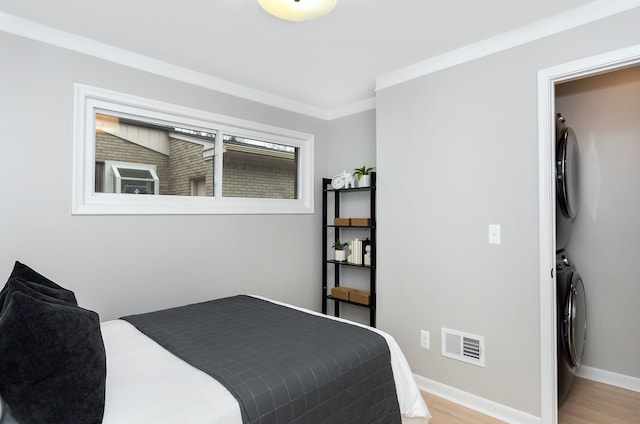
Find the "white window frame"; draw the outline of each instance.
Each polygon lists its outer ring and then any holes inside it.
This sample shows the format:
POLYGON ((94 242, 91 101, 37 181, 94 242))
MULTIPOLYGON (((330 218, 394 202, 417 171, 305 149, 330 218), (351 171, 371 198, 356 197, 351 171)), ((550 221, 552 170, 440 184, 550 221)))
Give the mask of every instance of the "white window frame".
POLYGON ((74 131, 73 148, 72 215, 180 214, 314 214, 313 166, 314 162, 314 136, 310 134, 235 118, 76 83, 74 87, 74 131), (165 195, 143 196, 95 192, 95 116, 96 112, 160 123, 217 132, 215 151, 222 152, 223 133, 292 146, 298 148, 297 199, 234 198, 222 196, 222 155, 215 155, 214 197, 165 195))

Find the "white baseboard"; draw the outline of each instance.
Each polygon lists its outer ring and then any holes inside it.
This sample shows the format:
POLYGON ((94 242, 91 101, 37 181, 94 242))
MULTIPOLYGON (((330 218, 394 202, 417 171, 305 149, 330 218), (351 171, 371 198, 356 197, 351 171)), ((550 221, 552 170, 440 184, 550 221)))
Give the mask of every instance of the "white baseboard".
POLYGON ((583 378, 596 381, 634 391, 640 392, 640 378, 633 377, 604 370, 585 366, 579 367, 576 375, 583 378))
MULTIPOLYGON (((541 424, 541 418, 492 401, 418 375, 413 375, 420 390, 427 392, 465 407, 508 423, 521 424, 541 424)), ((640 378, 633 377, 608 371, 581 365, 577 372, 577 376, 583 378, 596 381, 630 390, 640 392, 640 378)))
POLYGON ((508 423, 519 424, 541 424, 541 418, 515 409, 483 398, 444 384, 417 375, 413 375, 420 390, 427 392, 465 407, 508 423))

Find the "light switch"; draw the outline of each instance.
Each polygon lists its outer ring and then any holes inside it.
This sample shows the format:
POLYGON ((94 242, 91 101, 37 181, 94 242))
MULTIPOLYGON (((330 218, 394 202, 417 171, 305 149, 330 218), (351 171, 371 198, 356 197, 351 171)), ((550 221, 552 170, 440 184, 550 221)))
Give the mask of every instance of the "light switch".
POLYGON ((429 332, 425 330, 421 330, 420 335, 420 343, 421 347, 426 349, 430 349, 430 334, 429 332))
POLYGON ((501 242, 501 228, 499 224, 489 224, 489 228, 488 233, 489 231, 488 240, 489 244, 500 244, 501 242))

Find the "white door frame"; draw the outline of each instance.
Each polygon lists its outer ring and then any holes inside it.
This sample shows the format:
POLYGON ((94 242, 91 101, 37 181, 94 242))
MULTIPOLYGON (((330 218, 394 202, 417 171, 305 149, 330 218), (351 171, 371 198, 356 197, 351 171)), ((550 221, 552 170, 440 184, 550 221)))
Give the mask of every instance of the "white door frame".
POLYGON ((538 158, 539 180, 539 241, 540 311, 541 387, 541 423, 557 424, 557 368, 556 359, 557 345, 555 259, 555 216, 556 201, 555 174, 555 99, 555 85, 560 82, 578 79, 619 69, 640 63, 640 44, 631 47, 540 70, 538 74, 538 158))

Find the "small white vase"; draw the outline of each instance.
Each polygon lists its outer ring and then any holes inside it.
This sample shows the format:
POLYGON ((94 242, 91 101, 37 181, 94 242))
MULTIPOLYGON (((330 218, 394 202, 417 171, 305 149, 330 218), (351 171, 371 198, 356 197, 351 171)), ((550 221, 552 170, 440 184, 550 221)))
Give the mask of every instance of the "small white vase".
POLYGON ((358 184, 357 182, 358 187, 370 187, 371 183, 371 175, 367 174, 369 175, 363 175, 357 180, 358 184))
POLYGON ((345 261, 346 259, 346 250, 335 250, 335 260, 338 261, 345 261))

